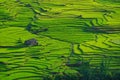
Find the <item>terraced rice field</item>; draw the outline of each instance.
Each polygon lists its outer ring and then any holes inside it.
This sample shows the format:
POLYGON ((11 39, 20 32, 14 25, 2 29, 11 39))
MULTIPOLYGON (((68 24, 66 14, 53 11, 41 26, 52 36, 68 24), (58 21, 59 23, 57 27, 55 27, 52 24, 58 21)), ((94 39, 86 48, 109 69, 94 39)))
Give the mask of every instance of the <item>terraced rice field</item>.
MULTIPOLYGON (((78 74, 77 69, 80 67, 77 67, 73 64, 76 63, 81 62, 81 67, 83 62, 89 62, 91 67, 91 68, 95 68, 99 67, 102 61, 106 61, 106 63, 109 67, 109 71, 114 71, 120 73, 120 63, 119 65, 120 57, 120 1, 118 0, 61 0, 6 0, 0 0, 0 80, 50 80, 52 79, 44 79, 44 77, 48 76, 53 78, 52 80, 66 80, 64 79, 57 79, 53 77, 57 74, 63 73, 73 75, 78 74), (38 41, 39 45, 37 46, 23 46, 23 41, 34 38, 38 41)), ((91 79, 94 80, 105 80, 103 79, 91 79)), ((81 80, 90 80, 88 79, 78 79, 81 80)), ((119 80, 119 78, 115 80, 119 80)), ((66 79, 69 80, 71 79, 66 79)))

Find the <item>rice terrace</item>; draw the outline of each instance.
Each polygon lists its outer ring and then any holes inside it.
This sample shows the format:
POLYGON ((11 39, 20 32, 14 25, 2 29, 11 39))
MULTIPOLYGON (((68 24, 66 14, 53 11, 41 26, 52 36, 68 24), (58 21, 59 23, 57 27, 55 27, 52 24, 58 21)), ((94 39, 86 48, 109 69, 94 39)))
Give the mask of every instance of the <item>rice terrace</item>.
POLYGON ((0 80, 120 80, 120 0, 0 0, 0 80))

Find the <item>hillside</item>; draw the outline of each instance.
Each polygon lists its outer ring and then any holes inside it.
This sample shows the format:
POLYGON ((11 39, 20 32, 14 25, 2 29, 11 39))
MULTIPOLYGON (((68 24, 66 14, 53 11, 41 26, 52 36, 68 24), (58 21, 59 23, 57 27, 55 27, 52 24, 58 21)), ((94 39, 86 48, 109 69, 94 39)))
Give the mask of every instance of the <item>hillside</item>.
POLYGON ((120 63, 119 65, 120 57, 120 0, 0 0, 0 80, 120 80, 120 63), (30 39, 34 39, 38 42, 38 46, 26 46, 25 41, 30 39))

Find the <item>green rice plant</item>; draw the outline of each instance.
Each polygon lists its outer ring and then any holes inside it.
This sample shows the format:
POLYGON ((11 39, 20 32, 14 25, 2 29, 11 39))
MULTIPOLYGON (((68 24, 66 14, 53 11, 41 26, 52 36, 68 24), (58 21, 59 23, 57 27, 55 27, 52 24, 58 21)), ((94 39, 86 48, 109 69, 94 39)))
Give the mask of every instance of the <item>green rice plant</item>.
POLYGON ((120 40, 120 33, 119 29, 120 21, 119 16, 120 18, 119 1, 117 0, 8 0, 0 0, 0 80, 119 80, 120 70, 119 64, 120 40), (24 42, 33 38, 37 39, 40 45, 34 46, 24 46, 24 42))

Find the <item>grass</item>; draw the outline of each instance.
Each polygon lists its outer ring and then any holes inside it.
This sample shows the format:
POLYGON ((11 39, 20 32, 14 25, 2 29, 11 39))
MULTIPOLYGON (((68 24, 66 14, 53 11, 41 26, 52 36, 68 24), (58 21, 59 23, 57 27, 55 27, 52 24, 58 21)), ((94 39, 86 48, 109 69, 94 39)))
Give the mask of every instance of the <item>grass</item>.
POLYGON ((119 80, 120 70, 119 63, 120 41, 120 37, 119 39, 120 34, 119 30, 120 22, 119 16, 120 12, 119 7, 119 1, 107 0, 106 1, 102 0, 94 0, 96 1, 90 0, 65 0, 67 1, 61 0, 60 1, 54 0, 51 1, 47 0, 40 1, 42 0, 10 0, 8 1, 4 0, 0 0, 0 75, 0 80, 58 80, 119 80), (37 46, 30 46, 28 47, 24 46, 24 41, 34 38, 38 41, 39 45, 37 46))

